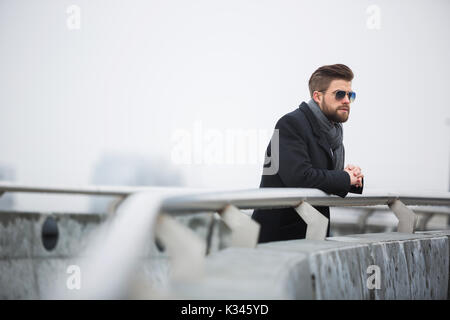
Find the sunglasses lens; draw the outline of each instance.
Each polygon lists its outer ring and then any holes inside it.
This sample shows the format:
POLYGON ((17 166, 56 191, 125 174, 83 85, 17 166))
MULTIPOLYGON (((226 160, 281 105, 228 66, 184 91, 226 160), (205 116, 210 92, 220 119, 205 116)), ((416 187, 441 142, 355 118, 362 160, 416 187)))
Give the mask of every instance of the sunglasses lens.
POLYGON ((354 92, 349 92, 349 98, 350 102, 353 102, 354 101, 356 97, 356 93, 354 92))
POLYGON ((337 91, 336 94, 336 98, 337 100, 341 100, 345 97, 346 93, 345 91, 337 91))

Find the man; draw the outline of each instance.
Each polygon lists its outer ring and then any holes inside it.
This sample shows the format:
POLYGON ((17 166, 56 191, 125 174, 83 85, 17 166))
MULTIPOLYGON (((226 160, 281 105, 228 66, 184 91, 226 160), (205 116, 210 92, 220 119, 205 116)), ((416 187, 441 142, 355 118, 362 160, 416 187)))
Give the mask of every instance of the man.
MULTIPOLYGON (((275 127, 278 131, 279 137, 279 150, 271 150, 271 142, 267 149, 267 156, 278 152, 279 162, 277 172, 269 174, 263 172, 260 187, 317 188, 329 194, 334 194, 344 198, 348 192, 361 194, 363 189, 363 180, 364 176, 358 166, 348 165, 344 168, 345 151, 343 144, 343 130, 342 123, 348 120, 350 112, 350 106, 356 95, 351 88, 351 82, 354 76, 350 68, 342 64, 336 64, 319 67, 312 75, 309 81, 309 87, 311 98, 310 102, 302 102, 299 108, 283 116, 277 123, 275 127)), ((305 238, 306 232, 306 224, 292 207, 281 209, 256 209, 251 217, 261 224, 259 242, 264 242, 305 238)), ((317 206, 316 209, 329 219, 330 217, 329 206, 317 206)), ((328 237, 330 231, 328 226, 328 237)))

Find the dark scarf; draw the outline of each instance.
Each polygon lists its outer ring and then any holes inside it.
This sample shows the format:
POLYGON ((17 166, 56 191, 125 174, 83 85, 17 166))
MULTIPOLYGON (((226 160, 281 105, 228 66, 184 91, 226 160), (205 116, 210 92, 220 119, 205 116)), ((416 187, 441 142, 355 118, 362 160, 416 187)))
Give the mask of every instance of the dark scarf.
POLYGON ((311 99, 307 104, 316 117, 318 121, 320 127, 320 131, 323 133, 331 147, 333 156, 333 162, 335 170, 344 170, 344 151, 345 153, 343 142, 343 127, 341 123, 334 123, 327 118, 318 105, 315 101, 311 99))

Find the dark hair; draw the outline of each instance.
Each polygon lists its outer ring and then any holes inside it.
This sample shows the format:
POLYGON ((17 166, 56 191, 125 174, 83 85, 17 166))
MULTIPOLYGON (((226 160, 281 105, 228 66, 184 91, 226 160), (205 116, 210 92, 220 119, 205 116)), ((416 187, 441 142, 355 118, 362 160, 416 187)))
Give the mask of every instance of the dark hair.
POLYGON ((327 90, 332 80, 339 79, 347 80, 348 81, 352 81, 354 75, 351 69, 345 65, 341 64, 336 64, 332 65, 326 65, 319 68, 312 74, 309 80, 309 87, 311 98, 313 97, 313 91, 323 91, 327 90))

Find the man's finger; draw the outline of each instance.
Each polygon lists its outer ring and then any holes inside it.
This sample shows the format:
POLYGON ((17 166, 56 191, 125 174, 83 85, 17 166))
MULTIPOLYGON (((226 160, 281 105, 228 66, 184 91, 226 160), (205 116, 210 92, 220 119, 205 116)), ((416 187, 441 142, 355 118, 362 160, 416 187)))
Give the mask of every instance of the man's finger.
POLYGON ((360 175, 357 180, 357 185, 361 187, 362 187, 362 178, 365 176, 361 175, 360 175))

